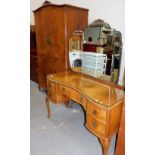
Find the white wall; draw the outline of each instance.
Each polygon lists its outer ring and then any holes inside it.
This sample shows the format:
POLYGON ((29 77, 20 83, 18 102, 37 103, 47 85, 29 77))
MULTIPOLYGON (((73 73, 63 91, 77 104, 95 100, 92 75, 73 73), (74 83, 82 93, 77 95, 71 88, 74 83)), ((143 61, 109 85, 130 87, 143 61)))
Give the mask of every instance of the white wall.
MULTIPOLYGON (((124 45, 125 43, 125 0, 47 0, 50 1, 56 4, 69 4, 87 8, 89 9, 89 20, 88 22, 90 23, 99 18, 109 23, 111 27, 116 29, 121 32, 122 32, 123 44, 124 45)), ((42 5, 42 3, 46 0, 31 0, 30 2, 31 24, 34 24, 34 19, 33 12, 31 12, 42 5)), ((122 84, 123 79, 124 67, 124 47, 123 48, 123 57, 121 63, 120 76, 119 80, 119 84, 122 84)))

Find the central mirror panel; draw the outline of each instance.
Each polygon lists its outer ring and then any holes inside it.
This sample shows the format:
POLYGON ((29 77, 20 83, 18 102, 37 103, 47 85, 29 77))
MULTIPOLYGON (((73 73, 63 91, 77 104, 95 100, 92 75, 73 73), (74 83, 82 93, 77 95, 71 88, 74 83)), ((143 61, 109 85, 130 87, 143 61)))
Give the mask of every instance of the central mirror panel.
POLYGON ((119 75, 120 66, 122 51, 122 39, 121 32, 120 32, 115 29, 110 27, 110 25, 102 20, 98 19, 88 26, 84 31, 78 30, 73 33, 69 41, 69 54, 70 66, 73 71, 80 72, 94 77, 100 79, 117 84, 119 75))

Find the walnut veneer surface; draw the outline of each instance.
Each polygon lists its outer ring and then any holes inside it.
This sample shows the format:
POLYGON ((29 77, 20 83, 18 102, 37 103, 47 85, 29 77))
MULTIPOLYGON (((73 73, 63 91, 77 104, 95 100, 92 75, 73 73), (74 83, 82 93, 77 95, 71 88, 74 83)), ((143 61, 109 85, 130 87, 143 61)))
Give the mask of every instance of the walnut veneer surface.
POLYGON ((45 89, 47 88, 46 81, 46 75, 56 73, 68 70, 70 68, 69 61, 68 53, 69 49, 69 40, 72 34, 75 30, 84 30, 88 25, 88 9, 86 9, 78 7, 65 4, 61 5, 57 5, 52 3, 44 3, 42 6, 35 10, 34 9, 35 25, 36 39, 37 47, 38 67, 39 88, 45 89))
POLYGON ((50 114, 49 102, 50 100, 56 103, 62 103, 62 102, 66 103, 71 99, 82 105, 86 113, 86 120, 85 125, 88 130, 98 137, 101 144, 103 148, 104 155, 108 155, 108 152, 111 141, 112 136, 118 131, 120 120, 122 109, 124 102, 124 91, 113 86, 107 85, 106 83, 102 82, 98 82, 97 80, 90 78, 87 76, 81 73, 77 73, 72 71, 67 71, 58 73, 54 74, 51 74, 47 76, 47 85, 48 95, 46 99, 46 103, 48 112, 48 117, 50 117, 51 113, 50 114))

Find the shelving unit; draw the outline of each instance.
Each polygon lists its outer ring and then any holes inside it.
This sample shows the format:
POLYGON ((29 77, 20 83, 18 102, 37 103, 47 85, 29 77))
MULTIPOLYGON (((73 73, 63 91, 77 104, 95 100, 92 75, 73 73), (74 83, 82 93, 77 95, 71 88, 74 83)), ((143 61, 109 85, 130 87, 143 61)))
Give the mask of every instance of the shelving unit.
POLYGON ((82 72, 93 76, 96 77, 103 76, 101 75, 105 74, 106 70, 107 59, 107 55, 105 54, 98 53, 88 52, 83 52, 82 55, 82 72))

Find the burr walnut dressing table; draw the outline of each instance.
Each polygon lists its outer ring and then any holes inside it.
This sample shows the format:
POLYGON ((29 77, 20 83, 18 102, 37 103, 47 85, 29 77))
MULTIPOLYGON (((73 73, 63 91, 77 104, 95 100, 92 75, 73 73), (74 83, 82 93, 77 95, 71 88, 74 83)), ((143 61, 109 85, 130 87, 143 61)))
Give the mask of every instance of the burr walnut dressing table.
POLYGON ((98 137, 100 142, 102 146, 104 155, 108 155, 108 152, 112 136, 118 131, 120 120, 122 109, 124 102, 124 91, 118 88, 111 84, 111 85, 104 82, 99 82, 99 81, 81 73, 77 73, 72 71, 67 71, 58 73, 54 74, 51 74, 47 76, 47 84, 48 94, 46 99, 46 103, 48 111, 48 116, 50 119, 50 114, 49 101, 52 101, 56 103, 60 103, 64 102, 65 103, 71 99, 75 101, 81 105, 85 111, 86 113, 86 120, 85 125, 88 130, 98 137))

